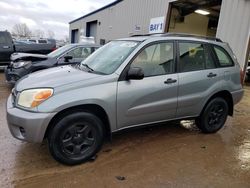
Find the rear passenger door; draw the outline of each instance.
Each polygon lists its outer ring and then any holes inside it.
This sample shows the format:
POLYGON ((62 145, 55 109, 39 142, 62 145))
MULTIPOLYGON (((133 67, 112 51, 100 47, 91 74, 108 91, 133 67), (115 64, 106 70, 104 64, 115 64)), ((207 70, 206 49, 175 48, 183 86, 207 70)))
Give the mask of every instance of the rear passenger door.
POLYGON ((206 43, 198 42, 182 41, 178 41, 178 65, 179 77, 178 98, 178 102, 177 117, 191 117, 199 115, 203 107, 204 103, 211 94, 212 93, 218 91, 220 88, 220 75, 212 56, 211 51, 209 47, 206 43))

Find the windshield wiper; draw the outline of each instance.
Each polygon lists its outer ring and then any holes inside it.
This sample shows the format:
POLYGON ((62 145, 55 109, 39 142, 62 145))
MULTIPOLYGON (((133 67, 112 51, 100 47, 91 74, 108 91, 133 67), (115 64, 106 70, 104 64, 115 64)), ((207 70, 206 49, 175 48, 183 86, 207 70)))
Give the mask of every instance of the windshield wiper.
POLYGON ((82 65, 89 69, 91 72, 94 72, 94 70, 86 64, 80 64, 82 65))

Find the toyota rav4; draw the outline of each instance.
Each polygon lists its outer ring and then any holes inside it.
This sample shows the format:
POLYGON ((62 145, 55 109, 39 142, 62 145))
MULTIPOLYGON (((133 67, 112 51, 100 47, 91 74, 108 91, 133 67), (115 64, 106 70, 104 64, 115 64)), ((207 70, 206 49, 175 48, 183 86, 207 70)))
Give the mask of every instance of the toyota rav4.
POLYGON ((79 164, 93 157, 101 148, 104 138, 112 133, 128 128, 173 120, 194 119, 199 129, 204 133, 214 133, 223 127, 228 115, 233 116, 234 105, 240 101, 243 95, 242 83, 243 75, 240 67, 230 47, 219 39, 177 34, 159 34, 148 36, 138 36, 112 41, 102 47, 77 66, 62 66, 30 74, 19 80, 8 99, 7 106, 7 115, 8 125, 12 135, 18 139, 30 142, 41 142, 47 138, 50 152, 55 159, 62 163, 70 165, 79 164))

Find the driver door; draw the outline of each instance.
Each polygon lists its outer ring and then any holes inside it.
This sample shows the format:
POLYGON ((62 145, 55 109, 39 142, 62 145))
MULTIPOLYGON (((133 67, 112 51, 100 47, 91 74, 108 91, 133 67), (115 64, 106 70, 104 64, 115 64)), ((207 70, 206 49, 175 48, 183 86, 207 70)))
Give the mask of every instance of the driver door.
POLYGON ((129 67, 140 67, 144 72, 145 77, 141 80, 123 80, 118 82, 117 101, 117 121, 118 129, 123 129, 121 128, 132 126, 162 121, 175 118, 176 115, 177 103, 178 75, 175 73, 174 42, 162 42, 158 43, 155 43, 144 48, 135 58, 129 67))

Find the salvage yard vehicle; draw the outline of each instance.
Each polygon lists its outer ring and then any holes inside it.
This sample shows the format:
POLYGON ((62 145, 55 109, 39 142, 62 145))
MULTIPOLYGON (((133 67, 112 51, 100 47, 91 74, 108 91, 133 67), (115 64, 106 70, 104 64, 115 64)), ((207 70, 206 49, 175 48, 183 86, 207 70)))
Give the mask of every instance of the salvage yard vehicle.
POLYGON ((6 80, 8 83, 13 84, 22 77, 30 73, 31 73, 53 67, 71 64, 75 64, 79 63, 83 60, 85 59, 99 47, 99 45, 91 44, 68 44, 52 52, 47 55, 34 54, 22 53, 16 53, 12 54, 10 64, 6 67, 5 72, 5 76, 6 80))
POLYGON ((179 34, 159 34, 147 36, 133 37, 112 41, 97 50, 78 66, 66 66, 54 68, 28 75, 17 83, 8 99, 7 106, 7 119, 9 128, 13 136, 18 139, 30 142, 41 142, 48 138, 48 144, 51 155, 58 161, 64 164, 73 165, 84 162, 94 156, 101 148, 104 138, 115 132, 134 127, 173 120, 195 119, 198 127, 204 133, 215 133, 223 127, 228 115, 233 116, 234 105, 240 101, 243 95, 242 85, 243 81, 243 74, 233 53, 227 44, 218 39, 179 34))
POLYGON ((13 41, 11 35, 8 31, 0 31, 0 66, 4 66, 8 64, 9 63, 11 54, 15 52, 37 53, 43 54, 47 54, 51 52, 56 49, 56 44, 55 40, 50 40, 48 43, 44 44, 38 44, 25 41, 13 41))
POLYGON ((54 39, 24 39, 20 41, 25 41, 39 44, 46 44, 51 42, 52 40, 55 44, 56 43, 54 39))

